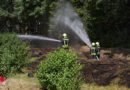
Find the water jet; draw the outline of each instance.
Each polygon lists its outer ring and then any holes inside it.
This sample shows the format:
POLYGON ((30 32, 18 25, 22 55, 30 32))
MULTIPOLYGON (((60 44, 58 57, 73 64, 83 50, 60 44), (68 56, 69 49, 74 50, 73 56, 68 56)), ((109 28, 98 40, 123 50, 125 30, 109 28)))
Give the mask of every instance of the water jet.
POLYGON ((19 38, 24 39, 39 40, 44 40, 56 42, 60 42, 62 41, 52 38, 42 36, 30 35, 17 35, 19 38))
POLYGON ((64 32, 68 33, 72 35, 74 33, 73 37, 74 35, 75 37, 78 36, 84 43, 90 47, 91 47, 91 43, 86 31, 83 26, 83 22, 82 24, 81 20, 78 15, 74 10, 74 9, 70 3, 69 2, 61 1, 60 3, 59 1, 59 5, 56 8, 56 9, 54 17, 51 18, 50 22, 49 35, 54 37, 57 38, 58 38, 60 34, 61 36, 63 32, 64 32))

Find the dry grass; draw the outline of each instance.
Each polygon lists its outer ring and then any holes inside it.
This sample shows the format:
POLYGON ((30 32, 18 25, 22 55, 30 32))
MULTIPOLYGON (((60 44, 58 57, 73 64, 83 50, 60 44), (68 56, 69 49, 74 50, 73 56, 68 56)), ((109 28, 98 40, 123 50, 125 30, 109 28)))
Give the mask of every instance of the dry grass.
MULTIPOLYGON (((32 77, 28 77, 28 72, 29 72, 31 71, 27 68, 29 67, 26 67, 22 69, 22 72, 24 73, 20 73, 9 77, 6 81, 6 86, 2 87, 0 87, 0 90, 40 90, 41 87, 37 79, 38 78, 32 77)), ((33 57, 32 59, 31 57, 29 61, 30 63, 36 61, 37 59, 37 57, 33 57)))
POLYGON ((81 89, 82 90, 130 90, 130 89, 125 87, 116 85, 102 86, 98 86, 94 84, 84 84, 81 89))
MULTIPOLYGON (((6 82, 6 86, 1 88, 0 89, 1 90, 40 90, 41 87, 38 81, 35 77, 31 78, 27 76, 27 73, 22 73, 24 74, 18 74, 7 79, 6 82)), ((94 84, 84 84, 83 86, 82 84, 81 90, 130 90, 130 89, 125 87, 116 85, 102 86, 98 86, 94 84)))
POLYGON ((28 77, 27 74, 28 73, 23 73, 25 74, 18 74, 6 80, 6 86, 2 87, 0 90, 40 90, 40 86, 41 87, 37 79, 33 77, 33 78, 28 77))

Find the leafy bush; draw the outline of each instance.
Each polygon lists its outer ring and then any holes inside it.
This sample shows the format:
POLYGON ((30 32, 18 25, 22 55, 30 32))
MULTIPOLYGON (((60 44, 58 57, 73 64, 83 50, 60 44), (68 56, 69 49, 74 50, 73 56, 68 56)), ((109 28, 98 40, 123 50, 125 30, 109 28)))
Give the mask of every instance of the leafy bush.
POLYGON ((26 63, 26 58, 29 56, 27 52, 27 47, 28 43, 25 43, 16 36, 16 34, 12 34, 6 33, 4 34, 0 34, 0 45, 1 43, 0 48, 0 72, 2 72, 1 75, 2 73, 7 76, 8 75, 12 73, 14 73, 21 70, 21 69, 26 63))
POLYGON ((63 49, 61 49, 52 53, 49 53, 46 58, 44 62, 43 60, 40 64, 36 73, 36 77, 40 80, 39 81, 44 89, 51 90, 79 90, 80 88, 80 87, 82 80, 80 76, 80 71, 82 67, 81 65, 77 63, 77 57, 75 53, 71 51, 67 51, 63 49))

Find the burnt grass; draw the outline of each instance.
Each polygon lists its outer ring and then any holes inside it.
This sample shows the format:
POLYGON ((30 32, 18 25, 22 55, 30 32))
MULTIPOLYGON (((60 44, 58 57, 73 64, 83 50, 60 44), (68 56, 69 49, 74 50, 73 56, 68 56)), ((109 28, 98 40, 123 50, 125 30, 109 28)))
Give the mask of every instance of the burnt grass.
MULTIPOLYGON (((101 61, 93 60, 83 60, 79 59, 79 63, 83 65, 83 69, 81 71, 83 78, 84 79, 86 83, 96 83, 97 85, 101 85, 106 86, 104 85, 109 85, 115 81, 115 79, 116 81, 117 79, 116 84, 120 85, 124 85, 130 88, 130 61, 128 60, 115 59, 109 58, 110 59, 100 60, 101 61)), ((35 73, 35 72, 37 68, 37 67, 41 61, 45 59, 46 55, 50 52, 52 52, 56 50, 56 48, 33 48, 29 51, 32 55, 32 58, 35 57, 39 58, 37 60, 33 62, 28 65, 28 68, 31 72, 35 73)))
POLYGON ((125 85, 130 88, 130 61, 126 60, 115 60, 111 59, 109 60, 93 61, 89 61, 83 60, 85 61, 80 61, 81 64, 83 64, 83 70, 81 71, 84 79, 86 81, 84 82, 91 83, 96 83, 98 85, 103 85, 103 86, 111 84, 114 80, 119 79, 116 82, 116 84, 121 85, 125 85))
POLYGON ((35 73, 36 70, 41 61, 43 61, 46 57, 46 55, 50 52, 52 52, 56 50, 55 48, 33 48, 29 50, 29 54, 30 52, 32 56, 31 57, 31 58, 35 58, 36 56, 37 60, 33 62, 31 62, 28 66, 28 70, 33 73, 35 73))

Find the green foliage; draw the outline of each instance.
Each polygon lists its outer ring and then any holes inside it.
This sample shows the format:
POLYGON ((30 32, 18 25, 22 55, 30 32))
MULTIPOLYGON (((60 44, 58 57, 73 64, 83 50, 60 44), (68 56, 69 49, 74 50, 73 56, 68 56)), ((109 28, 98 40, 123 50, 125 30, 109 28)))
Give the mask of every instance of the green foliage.
POLYGON ((20 21, 25 21, 23 20, 27 21, 27 19, 31 19, 29 18, 35 19, 39 16, 45 13, 46 7, 47 7, 47 3, 46 2, 48 1, 44 0, 43 1, 37 0, 32 0, 34 1, 30 0, 16 0, 16 3, 18 4, 15 4, 14 9, 15 12, 17 12, 18 18, 20 21))
POLYGON ((26 65, 27 61, 26 59, 27 59, 29 55, 27 51, 28 49, 27 45, 29 44, 25 43, 16 36, 16 34, 11 34, 7 33, 5 34, 0 34, 0 45, 1 43, 0 48, 0 72, 1 72, 6 76, 7 76, 12 73, 14 73, 20 71, 22 67, 26 65))
POLYGON ((4 18, 4 17, 8 17, 9 18, 13 16, 13 12, 12 14, 13 10, 13 2, 11 2, 11 0, 10 1, 6 0, 1 0, 0 5, 0 16, 4 18))
MULTIPOLYGON (((0 3, 0 22, 1 26, 0 27, 5 29, 5 27, 8 27, 9 29, 9 31, 15 31, 13 30, 17 31, 15 29, 15 25, 20 25, 21 28, 25 28, 24 29, 26 32, 30 30, 33 32, 31 33, 36 32, 34 33, 39 32, 40 34, 40 31, 36 30, 38 26, 39 23, 44 23, 44 27, 48 27, 47 26, 47 24, 49 20, 49 15, 50 17, 49 12, 50 14, 53 9, 54 11, 55 1, 58 1, 56 0, 51 1, 49 0, 41 0, 43 1, 39 0, 1 0, 0 3)), ((46 29, 48 28, 44 28, 46 29)))
POLYGON ((91 41, 99 41, 102 45, 103 46, 111 47, 118 46, 122 46, 127 47, 130 40, 129 36, 130 32, 130 25, 129 21, 130 19, 129 17, 130 15, 128 3, 129 3, 128 0, 70 0, 71 2, 74 6, 80 17, 81 17, 85 27, 88 32, 91 39, 91 41))
POLYGON ((67 51, 63 49, 61 49, 52 53, 49 53, 45 60, 41 62, 36 73, 36 75, 41 84, 44 89, 53 90, 80 90, 81 80, 82 82, 80 75, 80 71, 82 67, 83 66, 79 65, 77 61, 77 57, 75 53, 71 51, 67 51))

